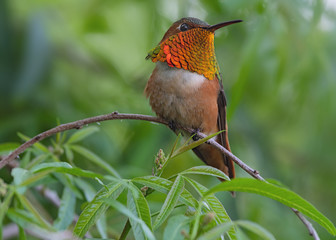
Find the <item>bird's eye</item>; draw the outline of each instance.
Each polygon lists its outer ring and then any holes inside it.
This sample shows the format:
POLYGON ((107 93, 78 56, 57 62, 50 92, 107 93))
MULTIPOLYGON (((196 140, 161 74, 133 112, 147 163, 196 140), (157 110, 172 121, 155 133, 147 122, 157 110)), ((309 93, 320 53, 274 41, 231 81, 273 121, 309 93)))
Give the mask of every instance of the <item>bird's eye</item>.
POLYGON ((190 26, 188 24, 184 23, 182 23, 179 28, 181 32, 182 31, 186 31, 189 30, 190 26))

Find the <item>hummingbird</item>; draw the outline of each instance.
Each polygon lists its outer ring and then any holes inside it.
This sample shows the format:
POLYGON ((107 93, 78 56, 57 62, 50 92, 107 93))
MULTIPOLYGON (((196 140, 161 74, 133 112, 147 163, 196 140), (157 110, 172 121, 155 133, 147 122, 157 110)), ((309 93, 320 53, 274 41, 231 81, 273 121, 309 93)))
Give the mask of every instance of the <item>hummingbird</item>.
MULTIPOLYGON (((214 45, 214 34, 216 30, 229 25, 241 22, 243 20, 234 20, 211 25, 197 18, 187 17, 174 22, 164 35, 159 44, 148 53, 146 59, 150 59, 157 64, 149 79, 145 88, 145 93, 153 110, 157 116, 169 122, 170 128, 176 133, 180 130, 175 127, 180 126, 194 129, 208 135, 224 130, 220 134, 215 137, 216 141, 228 150, 231 151, 228 138, 228 128, 226 116, 226 99, 222 83, 219 67, 216 59, 214 45)), ((235 178, 235 173, 233 161, 214 146, 204 143, 193 149, 193 151, 204 163, 220 170, 231 178, 235 178)))

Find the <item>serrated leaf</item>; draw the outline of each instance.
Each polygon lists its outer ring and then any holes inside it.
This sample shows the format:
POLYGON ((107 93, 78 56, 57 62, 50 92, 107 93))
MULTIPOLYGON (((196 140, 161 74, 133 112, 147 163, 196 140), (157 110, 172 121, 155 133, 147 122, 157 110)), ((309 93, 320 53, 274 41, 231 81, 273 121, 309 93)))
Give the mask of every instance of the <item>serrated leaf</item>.
POLYGON ((172 155, 171 158, 173 158, 179 155, 196 147, 200 145, 210 139, 214 137, 224 131, 219 131, 219 132, 212 134, 204 138, 198 140, 187 145, 184 145, 176 150, 172 155))
POLYGON ((68 188, 64 188, 60 206, 59 208, 58 215, 57 219, 54 222, 54 227, 58 230, 65 230, 72 222, 74 218, 76 199, 75 194, 68 188))
POLYGON ((210 166, 198 166, 185 170, 179 174, 182 174, 180 175, 195 174, 206 175, 213 176, 229 181, 230 181, 230 178, 224 173, 218 169, 210 166))
MULTIPOLYGON (((116 209, 116 210, 120 212, 126 216, 133 221, 138 223, 141 227, 143 232, 147 238, 151 240, 155 240, 155 238, 152 232, 143 220, 137 217, 127 208, 122 204, 112 199, 106 199, 105 202, 109 205, 116 209)), ((139 235, 136 236, 136 240, 139 235)), ((139 236, 142 237, 142 235, 139 236)), ((140 239, 142 239, 141 237, 140 239)))
POLYGON ((189 231, 189 227, 188 223, 192 220, 184 215, 175 215, 177 216, 173 216, 168 220, 167 225, 164 231, 163 238, 163 240, 172 240, 170 239, 178 240, 182 240, 186 238, 181 234, 182 229, 183 230, 188 233, 189 231))
POLYGON ((91 126, 79 130, 70 136, 70 137, 66 143, 70 144, 79 142, 80 141, 84 139, 94 133, 100 130, 99 129, 99 128, 95 126, 91 126))
POLYGON ((229 181, 223 182, 210 189, 205 195, 206 195, 220 191, 237 191, 255 193, 275 200, 280 202, 289 207, 294 208, 314 220, 326 229, 330 233, 333 235, 336 235, 336 229, 332 222, 320 212, 311 204, 295 193, 285 188, 274 185, 269 183, 254 179, 239 178, 229 181))
MULTIPOLYGON (((139 221, 135 221, 134 218, 129 218, 130 223, 133 233, 135 239, 138 240, 144 240, 146 239, 145 234, 141 225, 141 222, 139 221)), ((127 202, 127 207, 132 214, 139 219, 141 219, 138 212, 137 211, 137 207, 136 203, 132 197, 129 189, 128 193, 127 202)))
MULTIPOLYGON (((207 196, 204 200, 206 204, 210 209, 207 211, 212 212, 216 213, 215 214, 215 220, 217 224, 228 222, 232 222, 224 207, 220 201, 218 200, 214 194, 211 194, 207 196)), ((208 189, 199 183, 190 178, 184 177, 194 188, 202 197, 208 190, 208 189)), ((235 240, 237 239, 237 234, 236 230, 233 225, 227 232, 230 239, 235 240)))
MULTIPOLYGON (((172 181, 162 178, 154 176, 145 176, 143 177, 139 177, 132 179, 132 182, 136 182, 154 189, 157 191, 167 194, 171 188, 173 183, 172 181)), ((195 208, 198 204, 197 200, 192 196, 188 190, 184 189, 183 190, 180 196, 180 201, 184 203, 186 205, 195 208)))
POLYGON ((174 209, 177 202, 184 188, 184 182, 183 178, 179 175, 178 175, 173 184, 170 190, 162 207, 158 216, 157 217, 155 222, 153 228, 156 229, 167 219, 170 214, 174 209))
MULTIPOLYGON (((131 206, 129 206, 134 204, 133 209, 133 214, 143 220, 149 228, 150 229, 152 229, 152 227, 150 211, 148 203, 146 199, 140 190, 131 182, 128 185, 129 190, 128 193, 127 203, 129 210, 131 206)), ((132 226, 132 221, 131 224, 132 226)))
POLYGON ((259 236, 263 239, 268 240, 275 240, 275 237, 268 231, 264 228, 258 224, 250 221, 242 220, 237 220, 239 221, 235 221, 235 225, 236 224, 252 232, 253 232, 259 236))
POLYGON ((88 230, 97 220, 101 215, 103 213, 107 210, 108 206, 105 201, 109 199, 116 199, 121 193, 124 189, 124 185, 123 180, 119 182, 113 183, 107 185, 108 190, 102 188, 91 202, 87 204, 85 208, 80 215, 78 220, 74 229, 74 234, 82 238, 88 230))
POLYGON ((118 178, 120 178, 120 176, 117 171, 113 168, 111 166, 98 156, 92 152, 88 150, 87 149, 77 145, 71 145, 71 149, 76 152, 83 156, 92 162, 101 167, 114 176, 118 178))
POLYGON ((207 232, 198 237, 197 240, 216 240, 221 237, 224 233, 228 232, 231 227, 232 229, 233 223, 231 222, 225 222, 227 223, 223 223, 219 225, 218 225, 207 232))

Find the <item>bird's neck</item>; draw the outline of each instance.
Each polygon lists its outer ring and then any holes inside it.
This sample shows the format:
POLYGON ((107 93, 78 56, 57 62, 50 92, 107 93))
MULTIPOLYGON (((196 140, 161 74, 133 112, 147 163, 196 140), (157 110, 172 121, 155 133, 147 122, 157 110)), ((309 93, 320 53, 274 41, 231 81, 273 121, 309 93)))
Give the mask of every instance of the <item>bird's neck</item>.
POLYGON ((176 92, 176 93, 193 92, 198 90, 205 81, 209 81, 203 75, 183 69, 174 67, 170 67, 166 62, 157 62, 155 70, 153 73, 153 77, 156 83, 165 87, 167 91, 176 92))
POLYGON ((219 69, 216 58, 214 48, 214 34, 204 29, 197 28, 186 32, 181 32, 168 38, 150 52, 147 57, 152 59, 153 62, 166 62, 171 67, 179 69, 184 69, 202 75, 212 81, 216 75, 219 75, 219 69))

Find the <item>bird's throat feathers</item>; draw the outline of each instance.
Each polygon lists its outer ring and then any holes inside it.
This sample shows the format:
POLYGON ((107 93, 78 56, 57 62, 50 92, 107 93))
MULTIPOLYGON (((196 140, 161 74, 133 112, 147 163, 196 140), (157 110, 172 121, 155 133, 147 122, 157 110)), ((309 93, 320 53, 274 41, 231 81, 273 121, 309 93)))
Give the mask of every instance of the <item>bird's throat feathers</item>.
POLYGON ((216 58, 214 48, 214 33, 202 28, 195 28, 188 31, 179 33, 171 36, 164 40, 156 47, 149 52, 146 59, 150 59, 154 62, 160 61, 161 62, 166 62, 171 67, 182 68, 189 71, 204 75, 207 79, 212 80, 219 74, 219 69, 216 58))

